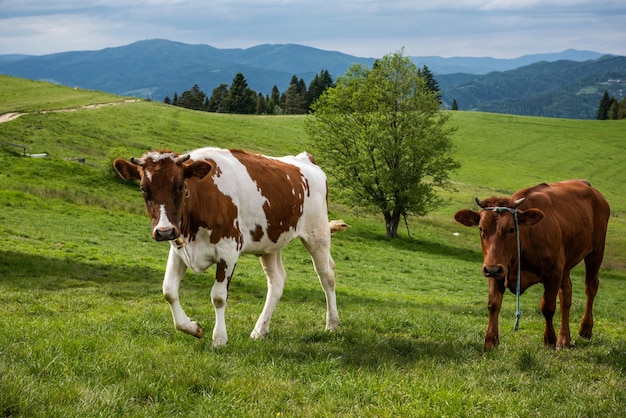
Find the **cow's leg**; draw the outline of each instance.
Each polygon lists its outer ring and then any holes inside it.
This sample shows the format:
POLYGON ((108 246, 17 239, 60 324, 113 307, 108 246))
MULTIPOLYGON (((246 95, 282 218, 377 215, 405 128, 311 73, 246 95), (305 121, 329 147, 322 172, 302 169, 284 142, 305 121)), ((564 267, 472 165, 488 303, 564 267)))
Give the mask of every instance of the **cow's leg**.
POLYGON ((315 270, 325 294, 327 306, 326 323, 326 331, 333 331, 338 328, 339 322, 336 300, 335 285, 335 264, 330 253, 330 232, 311 238, 302 239, 303 244, 311 256, 313 261, 315 270))
POLYGON ((179 286, 187 267, 177 253, 172 245, 168 259, 162 288, 164 297, 170 305, 173 318, 176 329, 199 338, 203 337, 203 329, 199 324, 189 319, 182 308, 179 299, 179 286))
MULTIPOLYGON (((540 302, 540 309, 544 317, 546 324, 544 335, 544 345, 554 347, 557 341, 553 323, 553 319, 556 309, 556 299, 559 292, 560 284, 560 280, 552 280, 549 278, 544 281, 544 293, 540 302)), ((557 276, 561 278, 561 275, 557 276)))
POLYGON ((595 252, 585 257, 585 282, 586 304, 585 310, 582 317, 579 335, 584 338, 589 339, 592 337, 593 321, 593 303, 599 287, 599 270, 602 262, 603 254, 599 256, 595 252))
POLYGON ((571 341, 569 322, 570 314, 570 310, 572 302, 572 285, 569 271, 565 271, 563 276, 558 294, 559 295, 561 315, 561 321, 559 335, 556 344, 556 348, 558 349, 569 346, 571 341))
POLYGON ((216 278, 211 291, 211 300, 214 307, 216 318, 212 336, 212 348, 218 348, 225 345, 228 340, 225 319, 225 310, 227 303, 229 286, 236 263, 235 261, 228 262, 222 259, 217 263, 216 270, 216 278))
POLYGON ((260 257, 260 261, 266 276, 268 289, 265 304, 263 309, 250 336, 256 339, 265 337, 268 333, 271 319, 273 312, 283 293, 284 286, 286 279, 286 273, 283 265, 280 250, 274 253, 265 254, 260 257))
POLYGON ((499 335, 498 320, 504 293, 505 290, 504 281, 492 278, 488 280, 489 284, 488 307, 488 326, 484 343, 484 351, 497 347, 499 344, 499 335))

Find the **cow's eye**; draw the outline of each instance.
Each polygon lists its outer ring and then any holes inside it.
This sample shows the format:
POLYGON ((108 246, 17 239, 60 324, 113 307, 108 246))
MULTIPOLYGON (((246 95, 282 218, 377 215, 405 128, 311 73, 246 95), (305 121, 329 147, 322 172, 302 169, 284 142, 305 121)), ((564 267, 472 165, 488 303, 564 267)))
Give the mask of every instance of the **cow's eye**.
POLYGON ((509 234, 513 234, 515 231, 515 229, 514 228, 510 228, 508 232, 509 234))
POLYGON ((151 195, 150 191, 145 188, 142 186, 140 189, 143 195, 146 200, 151 200, 151 195))

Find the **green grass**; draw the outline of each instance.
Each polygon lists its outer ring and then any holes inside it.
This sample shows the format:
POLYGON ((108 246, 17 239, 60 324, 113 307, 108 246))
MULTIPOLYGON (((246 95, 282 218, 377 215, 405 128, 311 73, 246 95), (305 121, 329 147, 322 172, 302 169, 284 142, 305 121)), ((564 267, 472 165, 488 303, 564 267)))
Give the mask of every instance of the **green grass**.
POLYGON ((123 101, 129 98, 95 91, 83 90, 78 87, 73 89, 58 85, 0 75, 0 97, 4 98, 0 104, 0 114, 10 112, 36 112, 50 110, 68 109, 86 105, 123 101))
MULTIPOLYGON (((169 246, 150 240, 148 219, 138 187, 115 179, 109 167, 113 157, 138 155, 151 148, 171 148, 179 152, 206 145, 244 148, 276 155, 306 150, 301 117, 260 117, 206 114, 144 101, 66 113, 34 113, 0 125, 0 140, 27 145, 30 153, 48 152, 47 159, 23 158, 18 150, 0 146, 0 294, 0 416, 54 417, 125 416, 418 416, 622 416, 626 407, 626 245, 624 219, 624 122, 575 121, 460 112, 454 114, 456 154, 463 166, 453 176, 458 192, 446 192, 450 205, 425 217, 410 220, 411 240, 403 230, 399 239, 389 240, 380 216, 358 215, 351 208, 331 204, 331 218, 344 218, 353 228, 333 237, 333 256, 337 264, 337 293, 341 324, 337 333, 324 333, 324 297, 302 244, 293 243, 283 252, 288 279, 284 295, 276 310, 268 338, 258 342, 248 337, 262 308, 266 290, 265 279, 256 257, 242 257, 232 283, 227 312, 228 346, 212 351, 210 337, 198 340, 175 331, 160 287, 169 246), (595 308, 594 338, 588 342, 575 335, 585 305, 581 267, 573 271, 574 293, 572 312, 573 348, 557 351, 542 348, 543 319, 538 307, 542 286, 531 287, 523 296, 521 330, 513 332, 515 297, 507 293, 501 315, 501 347, 486 354, 481 351, 487 323, 487 284, 480 274, 481 253, 477 232, 456 224, 451 215, 459 208, 470 207, 474 195, 508 194, 523 186, 574 177, 585 177, 605 194, 612 207, 605 261, 595 308), (79 164, 71 158, 85 158, 85 164, 79 164)), ((24 112, 123 100, 98 94, 0 76, 1 112, 18 110, 24 112)), ((188 273, 181 287, 181 300, 188 314, 210 330, 215 319, 210 301, 213 268, 203 275, 188 273)))

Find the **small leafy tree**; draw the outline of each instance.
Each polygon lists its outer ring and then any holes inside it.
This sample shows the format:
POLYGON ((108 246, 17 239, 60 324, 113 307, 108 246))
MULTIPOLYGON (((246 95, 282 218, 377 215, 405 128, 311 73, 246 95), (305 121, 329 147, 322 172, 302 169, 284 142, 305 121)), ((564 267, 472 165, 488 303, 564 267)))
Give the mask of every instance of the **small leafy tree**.
POLYGON ((616 99, 617 109, 617 115, 616 119, 622 119, 626 118, 626 97, 625 97, 620 101, 618 103, 616 99))
POLYGON ((460 166, 450 155, 452 144, 450 135, 454 130, 446 125, 451 113, 441 111, 437 93, 433 92, 414 64, 399 51, 376 61, 372 70, 360 64, 351 66, 343 77, 339 78, 335 87, 326 90, 312 106, 313 112, 306 117, 304 127, 311 140, 311 146, 320 161, 346 192, 346 200, 359 206, 382 212, 388 237, 396 237, 400 220, 410 214, 421 216, 440 206, 444 202, 436 193, 436 188, 449 188, 448 173, 460 166))
POLYGON ((452 103, 451 104, 451 110, 455 111, 458 110, 458 104, 456 100, 457 99, 453 99, 452 103))

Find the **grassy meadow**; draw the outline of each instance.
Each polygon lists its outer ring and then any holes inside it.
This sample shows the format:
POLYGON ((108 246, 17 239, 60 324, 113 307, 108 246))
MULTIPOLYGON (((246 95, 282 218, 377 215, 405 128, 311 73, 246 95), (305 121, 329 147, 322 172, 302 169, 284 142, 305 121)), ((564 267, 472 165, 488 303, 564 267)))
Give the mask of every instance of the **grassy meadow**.
POLYGON ((215 319, 210 297, 214 268, 202 275, 188 272, 181 286, 181 301, 188 314, 203 325, 208 335, 199 340, 176 331, 160 288, 169 245, 150 240, 150 224, 138 187, 115 178, 110 165, 115 156, 138 156, 150 148, 168 148, 181 152, 202 146, 242 148, 274 155, 291 154, 307 149, 302 116, 242 116, 197 112, 146 101, 124 102, 128 98, 0 76, 0 113, 19 111, 28 114, 0 125, 0 141, 26 145, 29 153, 48 153, 46 158, 24 158, 21 149, 0 144, 0 357, 0 417, 185 416, 281 417, 392 416, 433 417, 622 417, 626 410, 626 167, 626 121, 582 121, 461 112, 453 114, 455 154, 462 166, 452 177, 457 191, 442 192, 451 204, 422 218, 409 218, 410 237, 404 229, 397 240, 387 239, 381 216, 358 213, 352 208, 331 202, 331 219, 345 219, 353 228, 333 236, 340 328, 336 333, 324 332, 325 301, 310 260, 299 241, 293 243, 282 252, 288 278, 284 294, 275 312, 268 338, 258 341, 248 338, 266 298, 266 280, 256 257, 242 256, 231 284, 226 319, 230 342, 220 350, 211 349, 210 333, 215 319), (477 231, 458 225, 451 217, 457 209, 473 206, 473 196, 508 195, 521 187, 570 178, 586 178, 605 195, 612 208, 600 289, 596 300, 594 337, 589 341, 578 338, 577 331, 585 303, 582 266, 573 271, 574 292, 571 319, 573 347, 557 351, 542 347, 544 321, 538 307, 543 287, 535 285, 521 297, 521 329, 513 333, 515 296, 507 292, 500 318, 500 348, 483 354, 482 349, 487 323, 487 280, 480 275, 482 258, 477 231), (115 102, 119 105, 68 112, 42 113, 49 110, 115 102))

